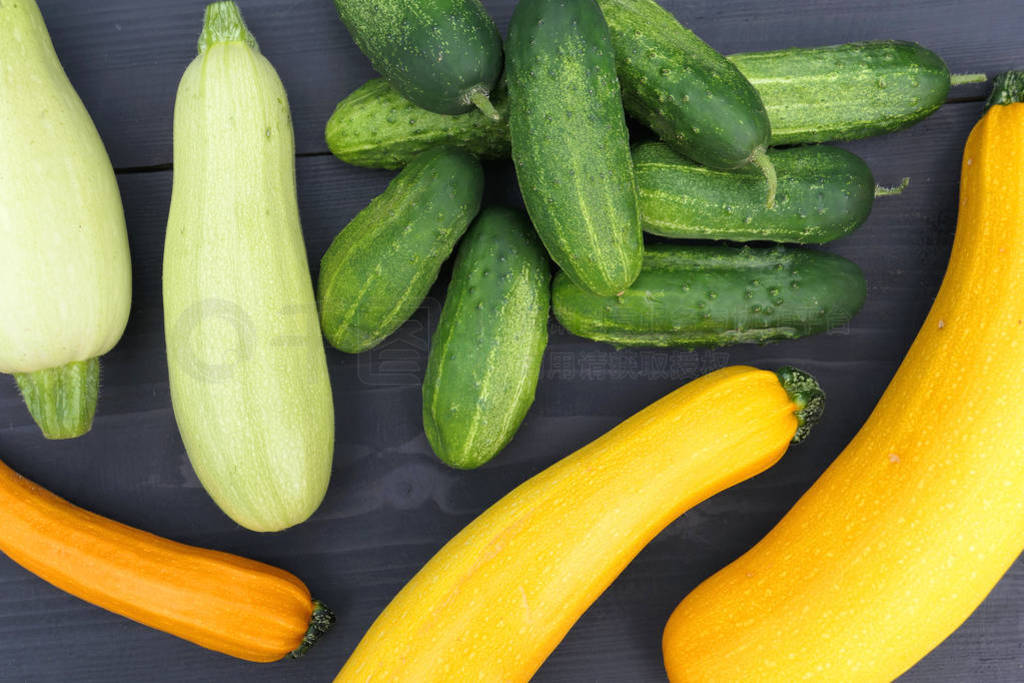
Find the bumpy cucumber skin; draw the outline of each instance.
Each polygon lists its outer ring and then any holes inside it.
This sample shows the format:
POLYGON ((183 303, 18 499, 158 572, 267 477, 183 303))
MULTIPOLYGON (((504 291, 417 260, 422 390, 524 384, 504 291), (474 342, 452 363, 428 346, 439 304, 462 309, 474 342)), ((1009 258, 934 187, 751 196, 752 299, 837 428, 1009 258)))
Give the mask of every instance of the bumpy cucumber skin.
POLYGON ((625 105, 628 112, 653 130, 678 152, 708 167, 719 169, 730 169, 748 165, 755 152, 767 147, 770 131, 769 120, 759 94, 732 63, 683 26, 669 13, 652 0, 597 0, 610 27, 625 105))
POLYGON ((950 85, 950 74, 944 62, 934 53, 915 43, 899 41, 870 41, 814 48, 795 48, 766 52, 735 54, 728 57, 760 92, 771 122, 771 144, 775 145, 855 139, 888 133, 907 127, 933 113, 945 101, 950 85))
POLYGON ((507 125, 507 92, 500 87, 492 97, 492 103, 503 119, 496 121, 477 110, 453 116, 433 113, 414 104, 399 93, 384 79, 373 79, 357 89, 339 103, 327 123, 325 137, 330 151, 341 160, 362 167, 394 169, 402 168, 421 152, 434 146, 445 144, 465 149, 484 159, 508 159, 510 152, 507 125))
MULTIPOLYGON (((736 54, 728 57, 751 82, 760 95, 772 125, 771 146, 856 139, 890 132, 907 127, 933 113, 945 101, 949 88, 949 71, 938 56, 917 44, 897 41, 871 41, 815 48, 794 48, 776 51, 736 54)), ((440 117, 436 120, 421 118, 409 127, 422 130, 423 139, 435 144, 461 145, 464 137, 474 145, 486 145, 484 130, 468 120, 463 124, 440 117)), ((507 127, 501 122, 492 122, 493 138, 489 138, 495 158, 507 158, 507 127)), ((627 72, 630 55, 621 54, 618 63, 620 75, 627 72)), ((387 154, 390 135, 382 125, 382 155, 387 154)), ((377 158, 368 140, 366 155, 371 160, 377 158)), ((491 153, 478 150, 466 143, 467 148, 489 158, 491 153)), ((394 136, 402 138, 409 134, 398 127, 394 136)), ((484 116, 474 121, 488 121, 484 116)))
POLYGON ((447 464, 458 469, 473 469, 489 461, 510 441, 533 402, 547 337, 551 276, 546 253, 524 213, 506 208, 488 208, 482 212, 460 245, 440 322, 433 336, 423 390, 423 418, 426 435, 438 457, 447 464))
POLYGON ((608 29, 595 0, 520 0, 511 19, 507 44, 507 76, 510 101, 509 118, 512 152, 523 198, 535 227, 553 260, 579 285, 599 294, 615 294, 629 285, 638 274, 642 259, 642 240, 628 136, 608 29))
POLYGON ((359 48, 370 60, 373 67, 407 98, 419 106, 436 113, 453 115, 467 112, 475 107, 468 97, 475 88, 487 96, 494 88, 502 71, 502 51, 501 38, 493 21, 478 0, 335 0, 337 11, 359 48))
POLYGON ((322 259, 317 291, 322 331, 333 347, 348 353, 357 353, 375 347, 410 317, 423 300, 455 245, 479 210, 483 188, 483 171, 475 157, 464 151, 448 147, 436 147, 419 155, 363 210, 337 235, 322 259))
POLYGON ((572 334, 622 347, 634 346, 663 347, 709 347, 740 343, 761 343, 816 334, 846 324, 863 304, 867 285, 857 265, 836 255, 803 249, 708 246, 651 245, 645 254, 644 267, 636 282, 620 296, 602 297, 586 292, 559 274, 553 284, 553 308, 556 318, 572 334))
POLYGON ((858 227, 867 219, 873 203, 875 184, 871 171, 863 160, 848 151, 835 147, 820 145, 774 150, 769 155, 779 176, 775 206, 767 208, 763 199, 764 180, 756 170, 717 171, 698 165, 677 154, 665 144, 652 142, 639 145, 633 150, 642 226, 649 233, 674 238, 727 240, 739 242, 764 241, 820 244, 842 237, 858 227))

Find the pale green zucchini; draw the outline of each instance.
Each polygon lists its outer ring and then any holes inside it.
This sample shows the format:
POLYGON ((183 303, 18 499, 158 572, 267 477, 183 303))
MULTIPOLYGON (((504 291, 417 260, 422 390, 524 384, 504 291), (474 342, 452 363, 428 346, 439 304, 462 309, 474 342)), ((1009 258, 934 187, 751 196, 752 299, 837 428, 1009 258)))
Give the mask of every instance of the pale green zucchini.
POLYGON ((41 14, 34 0, 0 3, 0 373, 14 373, 29 410, 47 438, 71 438, 89 431, 96 408, 100 357, 116 344, 125 329, 131 303, 131 266, 122 204, 111 163, 93 122, 65 74, 55 52, 41 14))
POLYGON ((188 455, 202 484, 225 513, 244 527, 257 531, 276 531, 304 521, 318 507, 326 491, 332 464, 334 422, 332 400, 308 264, 300 227, 295 184, 293 133, 286 94, 274 68, 260 53, 233 1, 208 5, 198 55, 186 71, 179 86, 174 115, 174 179, 164 258, 164 310, 171 394, 175 415, 188 455))

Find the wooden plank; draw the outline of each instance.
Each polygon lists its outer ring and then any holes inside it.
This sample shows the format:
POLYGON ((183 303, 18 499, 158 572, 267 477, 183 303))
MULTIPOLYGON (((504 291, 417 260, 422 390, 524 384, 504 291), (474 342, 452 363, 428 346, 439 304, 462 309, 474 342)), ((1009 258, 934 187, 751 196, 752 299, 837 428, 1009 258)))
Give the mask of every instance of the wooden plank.
MULTIPOLYGON (((167 3, 111 0, 98 4, 55 0, 40 0, 56 47, 70 77, 94 117, 117 168, 150 166, 170 163, 173 102, 178 80, 194 55, 204 0, 167 3)), ((867 39, 895 38, 915 40, 938 52, 955 72, 996 71, 1023 65, 1024 35, 1018 28, 1024 12, 1015 0, 910 0, 898 3, 875 0, 803 0, 787 3, 784 12, 775 3, 754 3, 749 0, 667 0, 664 4, 720 51, 730 52, 828 44, 867 39)), ((249 0, 242 4, 246 19, 264 53, 277 68, 289 94, 295 125, 297 150, 302 154, 324 153, 323 128, 337 101, 374 74, 336 17, 329 0, 282 3, 269 0, 249 0)), ((485 0, 503 32, 514 7, 513 0, 485 0)), ((955 96, 979 97, 984 88, 977 86, 959 90, 955 96)))

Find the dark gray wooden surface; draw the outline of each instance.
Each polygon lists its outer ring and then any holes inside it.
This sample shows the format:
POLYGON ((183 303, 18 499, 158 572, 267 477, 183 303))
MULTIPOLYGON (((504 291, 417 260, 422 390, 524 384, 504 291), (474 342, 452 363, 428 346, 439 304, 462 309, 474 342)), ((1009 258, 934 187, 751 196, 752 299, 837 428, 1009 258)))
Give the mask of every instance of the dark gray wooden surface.
MULTIPOLYGON (((867 159, 882 184, 910 175, 912 184, 902 197, 879 200, 869 223, 829 248, 860 263, 869 281, 868 305, 849 327, 824 336, 766 347, 735 347, 714 352, 622 351, 572 338, 554 324, 537 400, 514 442, 495 461, 475 472, 449 471, 431 453, 420 424, 420 388, 429 333, 440 309, 447 272, 419 313, 386 346, 358 357, 328 351, 337 411, 336 469, 326 501, 310 522, 278 535, 260 535, 242 530, 221 514, 201 489, 187 461, 171 412, 164 356, 160 294, 161 251, 171 184, 171 115, 177 80, 193 55, 204 2, 40 0, 57 50, 108 146, 119 175, 133 254, 135 291, 131 321, 123 341, 104 360, 102 395, 93 432, 79 440, 55 443, 43 441, 9 379, 0 379, 0 457, 30 478, 89 509, 180 541, 236 552, 290 569, 340 614, 336 629, 303 660, 260 666, 233 660, 124 620, 61 593, 0 556, 0 681, 328 681, 390 598, 447 539, 506 491, 689 378, 725 364, 797 365, 815 373, 829 393, 828 415, 810 439, 768 472, 701 505, 662 533, 580 621, 537 675, 541 681, 663 681, 659 634, 670 611, 689 589, 761 538, 836 455, 870 412, 912 340, 942 277, 954 229, 960 149, 981 108, 979 86, 958 89, 939 113, 905 133, 846 145, 867 159)), ((715 47, 726 52, 885 38, 916 40, 942 54, 954 72, 988 71, 1024 65, 1024 8, 1019 0, 794 0, 783 4, 744 0, 677 0, 664 3, 715 47)), ((241 0, 245 18, 288 89, 295 119, 300 205, 313 270, 336 231, 385 186, 391 174, 348 167, 327 154, 321 130, 336 101, 373 74, 325 0, 241 0)), ((1019 561, 969 621, 904 677, 908 681, 1019 681, 1024 677, 1024 565, 1019 561)), ((496 201, 519 202, 513 176, 506 163, 488 166, 489 195, 496 201)), ((485 1, 504 31, 514 1, 485 1)))

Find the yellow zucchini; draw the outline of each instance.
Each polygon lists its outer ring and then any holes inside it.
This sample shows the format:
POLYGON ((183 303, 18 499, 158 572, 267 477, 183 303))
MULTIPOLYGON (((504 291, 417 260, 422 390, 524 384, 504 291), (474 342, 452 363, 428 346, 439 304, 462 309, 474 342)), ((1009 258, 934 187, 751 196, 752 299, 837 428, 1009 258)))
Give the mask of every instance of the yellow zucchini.
POLYGON ((378 618, 338 676, 336 681, 527 681, 580 616, 649 541, 680 514, 705 499, 768 468, 780 458, 792 440, 801 438, 823 408, 824 395, 811 377, 790 367, 777 373, 739 366, 722 369, 681 387, 512 491, 470 524, 425 565, 378 618))
POLYGON ((666 669, 672 681, 793 681, 802 680, 885 681, 898 677, 954 631, 977 607, 1024 548, 1024 412, 1018 396, 1024 374, 1024 168, 1024 73, 998 79, 991 106, 971 133, 964 152, 958 225, 950 263, 942 287, 914 344, 866 424, 823 475, 758 545, 703 583, 679 604, 666 626, 663 642, 666 669))

